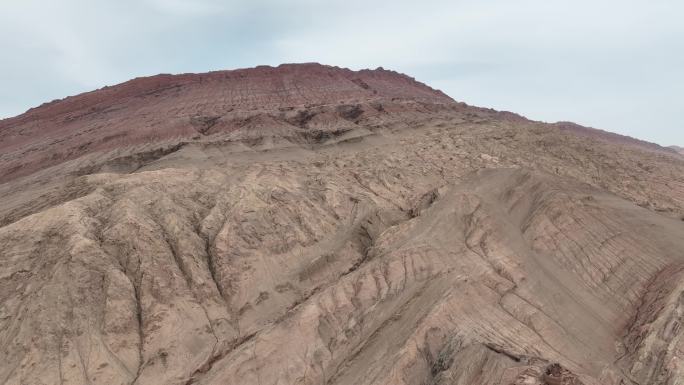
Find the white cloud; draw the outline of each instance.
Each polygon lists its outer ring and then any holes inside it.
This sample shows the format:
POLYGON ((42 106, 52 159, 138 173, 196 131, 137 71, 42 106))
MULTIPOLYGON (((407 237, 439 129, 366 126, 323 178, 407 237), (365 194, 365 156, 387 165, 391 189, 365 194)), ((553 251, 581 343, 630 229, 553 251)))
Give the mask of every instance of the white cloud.
POLYGON ((225 11, 225 4, 219 1, 203 0, 144 0, 144 3, 146 3, 156 10, 170 14, 188 16, 200 16, 225 11))

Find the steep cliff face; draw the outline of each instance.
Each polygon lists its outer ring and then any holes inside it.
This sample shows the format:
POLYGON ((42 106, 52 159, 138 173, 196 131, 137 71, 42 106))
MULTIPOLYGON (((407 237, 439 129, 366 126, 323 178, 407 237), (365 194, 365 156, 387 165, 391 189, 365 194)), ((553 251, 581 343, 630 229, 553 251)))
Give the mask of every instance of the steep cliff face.
POLYGON ((0 123, 0 191, 5 198, 0 204, 0 380, 6 384, 504 384, 680 384, 684 374, 683 306, 684 236, 684 159, 650 147, 598 140, 506 113, 466 106, 408 77, 386 70, 357 71, 308 64, 141 79, 46 105, 0 123))

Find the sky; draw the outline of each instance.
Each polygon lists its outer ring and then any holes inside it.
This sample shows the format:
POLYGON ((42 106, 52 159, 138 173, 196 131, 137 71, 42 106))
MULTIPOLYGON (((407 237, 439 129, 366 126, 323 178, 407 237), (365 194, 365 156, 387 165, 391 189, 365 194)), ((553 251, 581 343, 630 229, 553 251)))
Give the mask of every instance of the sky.
POLYGON ((199 72, 298 62, 317 62, 354 69, 383 67, 403 72, 468 104, 516 112, 536 121, 570 121, 667 145, 684 145, 684 2, 680 0, 393 0, 327 0, 243 0, 0 0, 0 119, 16 115, 44 102, 125 81, 132 78, 163 73, 199 72))

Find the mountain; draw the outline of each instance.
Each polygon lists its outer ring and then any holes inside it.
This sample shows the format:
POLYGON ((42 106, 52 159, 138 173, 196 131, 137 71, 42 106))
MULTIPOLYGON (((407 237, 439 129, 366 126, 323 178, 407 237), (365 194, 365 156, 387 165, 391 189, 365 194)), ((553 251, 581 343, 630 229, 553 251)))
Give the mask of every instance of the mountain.
POLYGON ((355 103, 382 100, 401 109, 401 100, 435 103, 453 102, 449 97, 401 74, 380 69, 355 72, 346 69, 309 64, 214 72, 206 74, 164 75, 135 79, 129 82, 45 104, 17 117, 1 121, 3 161, 7 164, 0 176, 1 182, 91 153, 140 144, 144 145, 166 141, 176 142, 184 138, 191 139, 195 136, 230 132, 249 126, 262 125, 291 131, 305 126, 312 117, 302 114, 311 109, 322 125, 342 125, 349 120, 354 120, 357 112, 355 103), (339 105, 340 111, 327 111, 325 106, 339 105), (260 118, 272 121, 259 123, 260 118))
POLYGON ((45 104, 0 123, 0 352, 0 377, 2 384, 437 384, 586 384, 679 384, 684 376, 684 318, 684 159, 663 147, 607 135, 588 135, 572 125, 534 122, 512 113, 468 106, 405 75, 382 69, 357 71, 314 64, 289 64, 275 67, 143 78, 45 104))

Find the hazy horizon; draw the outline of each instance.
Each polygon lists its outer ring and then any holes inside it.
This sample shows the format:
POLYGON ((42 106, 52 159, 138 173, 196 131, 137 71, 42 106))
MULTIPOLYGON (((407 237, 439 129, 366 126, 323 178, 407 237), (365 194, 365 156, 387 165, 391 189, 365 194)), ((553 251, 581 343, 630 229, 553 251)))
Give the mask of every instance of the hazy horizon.
POLYGON ((456 1, 394 2, 333 1, 322 4, 309 0, 296 0, 286 4, 277 1, 153 0, 109 2, 98 0, 86 3, 68 0, 46 4, 31 0, 0 5, 0 49, 9 53, 0 64, 0 119, 15 116, 41 104, 138 77, 166 73, 201 72, 298 62, 315 62, 354 69, 383 67, 407 74, 467 104, 514 112, 538 121, 568 121, 661 144, 684 146, 684 130, 680 124, 681 96, 684 89, 684 53, 679 47, 684 37, 684 26, 677 19, 684 5, 673 1, 605 1, 600 4, 586 0, 570 1, 523 0, 514 4, 500 0, 484 3, 471 0, 456 1))

